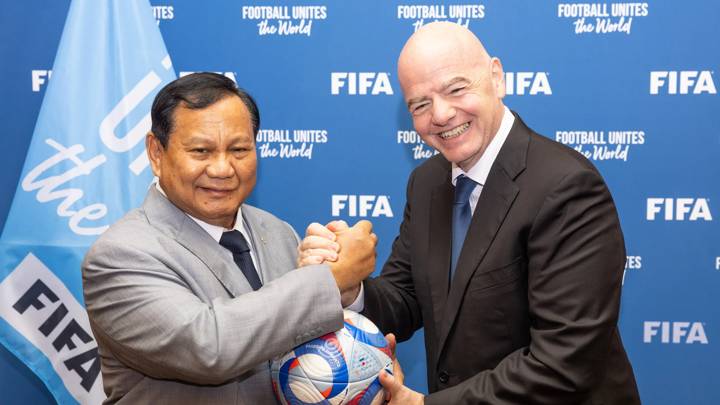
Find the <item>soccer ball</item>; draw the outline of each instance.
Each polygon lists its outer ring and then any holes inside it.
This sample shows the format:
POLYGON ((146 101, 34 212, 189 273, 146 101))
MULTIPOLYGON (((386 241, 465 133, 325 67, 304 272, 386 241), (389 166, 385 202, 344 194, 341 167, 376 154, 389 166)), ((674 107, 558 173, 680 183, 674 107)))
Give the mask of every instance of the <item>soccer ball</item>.
POLYGON ((282 405, 321 404, 339 405, 343 404, 372 405, 381 404, 384 398, 384 392, 378 378, 379 372, 383 369, 392 372, 392 355, 387 341, 377 327, 368 319, 358 313, 344 310, 344 327, 336 332, 330 333, 303 344, 273 361, 271 369, 273 389, 282 405))

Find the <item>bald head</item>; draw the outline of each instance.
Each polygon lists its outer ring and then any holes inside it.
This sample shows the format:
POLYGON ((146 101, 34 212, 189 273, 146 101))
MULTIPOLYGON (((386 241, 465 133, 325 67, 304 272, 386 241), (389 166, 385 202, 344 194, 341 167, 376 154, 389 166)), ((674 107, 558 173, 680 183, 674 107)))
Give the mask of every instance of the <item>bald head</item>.
POLYGON ((468 64, 483 67, 489 65, 490 57, 479 39, 468 29, 458 24, 445 21, 437 21, 423 26, 410 37, 401 51, 398 61, 398 69, 399 79, 402 85, 405 78, 420 66, 430 66, 431 62, 441 60, 448 64, 468 64))
POLYGON ((398 61, 398 77, 407 106, 412 116, 415 129, 426 143, 437 150, 449 161, 467 171, 476 164, 499 129, 505 110, 501 99, 505 96, 504 74, 499 59, 490 57, 478 38, 469 30, 455 23, 435 22, 422 27, 411 36, 403 48, 398 61))

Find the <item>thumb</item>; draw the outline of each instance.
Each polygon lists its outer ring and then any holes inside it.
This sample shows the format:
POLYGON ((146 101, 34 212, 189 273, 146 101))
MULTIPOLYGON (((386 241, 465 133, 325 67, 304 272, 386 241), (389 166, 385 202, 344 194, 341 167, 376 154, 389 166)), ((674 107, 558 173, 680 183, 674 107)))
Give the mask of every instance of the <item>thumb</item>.
POLYGON ((396 344, 397 346, 395 335, 391 333, 385 335, 385 338, 388 343, 388 347, 390 350, 392 354, 392 358, 395 359, 396 344))
POLYGON ((370 234, 372 231, 372 224, 370 221, 366 220, 360 220, 351 228, 354 228, 359 229, 364 232, 370 234))
POLYGON ((402 388, 402 384, 398 382, 396 378, 385 370, 381 370, 379 377, 380 382, 384 389, 388 391, 392 395, 402 388))
POLYGON ((347 223, 343 220, 337 220, 329 222, 326 226, 327 228, 328 229, 333 232, 340 232, 349 229, 349 227, 347 223))

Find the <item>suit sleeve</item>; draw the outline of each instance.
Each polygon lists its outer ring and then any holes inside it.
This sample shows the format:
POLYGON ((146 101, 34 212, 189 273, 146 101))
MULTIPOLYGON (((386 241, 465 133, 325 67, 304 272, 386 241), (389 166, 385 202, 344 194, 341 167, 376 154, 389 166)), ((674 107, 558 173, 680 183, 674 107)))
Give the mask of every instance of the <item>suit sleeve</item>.
POLYGON ((546 198, 532 225, 527 242, 528 266, 528 295, 531 325, 529 346, 515 351, 502 360, 495 369, 484 371, 458 385, 425 397, 428 404, 571 404, 584 402, 591 388, 604 378, 604 368, 595 366, 610 350, 612 337, 617 331, 621 282, 625 259, 624 243, 614 203, 600 175, 591 168, 566 175, 546 198))
POLYGON ((416 330, 422 327, 422 318, 411 271, 411 256, 409 228, 411 211, 410 198, 415 177, 414 171, 408 180, 407 193, 407 202, 405 207, 399 235, 393 242, 391 254, 382 270, 382 277, 366 280, 364 291, 366 299, 363 313, 376 323, 382 332, 392 331, 399 342, 408 340, 416 330))
POLYGON ((89 252, 83 264, 83 280, 86 304, 94 334, 115 357, 130 367, 154 378, 178 380, 196 384, 219 384, 234 378, 305 341, 341 328, 343 319, 339 293, 328 267, 324 265, 307 267, 293 271, 264 285, 262 289, 234 297, 215 298, 210 303, 202 301, 179 274, 171 269, 163 258, 142 249, 141 242, 118 243, 109 238, 100 240, 89 252))

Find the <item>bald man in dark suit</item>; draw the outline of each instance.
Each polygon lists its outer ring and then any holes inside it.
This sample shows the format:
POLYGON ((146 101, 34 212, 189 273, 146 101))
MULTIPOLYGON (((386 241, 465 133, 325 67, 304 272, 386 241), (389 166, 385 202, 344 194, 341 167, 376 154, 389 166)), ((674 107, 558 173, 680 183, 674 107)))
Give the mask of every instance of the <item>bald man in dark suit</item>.
MULTIPOLYGON (((386 333, 394 333, 401 342, 424 326, 429 393, 426 397, 403 386, 402 380, 386 374, 380 378, 396 404, 636 404, 640 402, 633 372, 623 347, 617 325, 625 256, 624 242, 614 202, 600 174, 589 161, 571 149, 535 133, 504 105, 505 85, 502 66, 498 58, 490 57, 474 34, 457 24, 438 22, 421 27, 407 42, 398 60, 398 76, 415 128, 426 143, 441 152, 415 169, 409 180, 403 221, 390 256, 378 278, 366 280, 357 290, 364 302, 364 312, 386 333)), ((340 222, 327 225, 312 224, 302 245, 301 260, 310 263, 326 260, 329 247, 324 238, 346 226, 340 222)))

